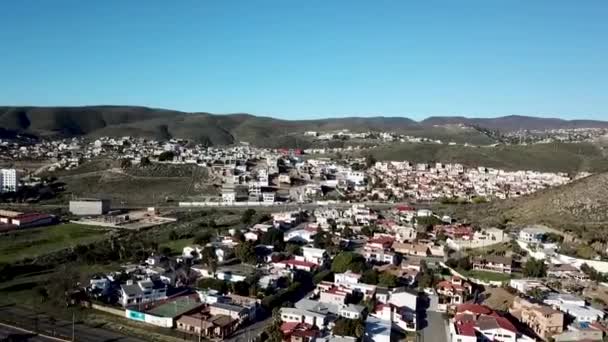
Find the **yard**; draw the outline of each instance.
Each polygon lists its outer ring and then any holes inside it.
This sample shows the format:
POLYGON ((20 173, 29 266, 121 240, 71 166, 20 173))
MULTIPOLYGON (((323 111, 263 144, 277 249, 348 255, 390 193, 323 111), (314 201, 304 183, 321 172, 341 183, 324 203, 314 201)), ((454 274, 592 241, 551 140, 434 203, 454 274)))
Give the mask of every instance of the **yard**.
POLYGON ((160 245, 162 251, 162 248, 167 247, 171 249, 172 253, 172 254, 177 255, 182 254, 183 248, 185 247, 193 244, 193 238, 184 238, 186 239, 170 240, 161 244, 160 245))
POLYGON ((101 238, 107 231, 106 229, 69 223, 52 226, 36 228, 26 229, 8 233, 2 236, 0 240, 0 263, 9 263, 21 260, 27 258, 33 258, 80 244, 84 244, 93 242, 101 238))
POLYGON ((465 276, 477 279, 484 281, 507 281, 512 278, 510 274, 490 272, 485 271, 471 270, 463 272, 465 276))

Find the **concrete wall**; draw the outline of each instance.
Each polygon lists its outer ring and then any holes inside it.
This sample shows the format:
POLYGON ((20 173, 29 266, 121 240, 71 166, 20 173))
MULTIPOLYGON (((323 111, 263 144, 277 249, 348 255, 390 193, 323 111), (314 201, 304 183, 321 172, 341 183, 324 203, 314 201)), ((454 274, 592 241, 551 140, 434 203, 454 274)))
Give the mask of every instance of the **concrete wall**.
POLYGON ((101 305, 97 304, 92 304, 92 308, 97 310, 105 312, 111 314, 119 316, 124 317, 125 313, 125 310, 123 309, 118 309, 101 305))

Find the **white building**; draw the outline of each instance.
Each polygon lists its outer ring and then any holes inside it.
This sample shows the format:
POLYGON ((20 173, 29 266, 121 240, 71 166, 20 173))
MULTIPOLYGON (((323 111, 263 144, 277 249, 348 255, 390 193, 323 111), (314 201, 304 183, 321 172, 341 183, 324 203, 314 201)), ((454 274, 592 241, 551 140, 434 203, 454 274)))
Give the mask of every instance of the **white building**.
POLYGON ((143 280, 136 283, 132 281, 127 281, 127 284, 121 285, 120 298, 120 302, 124 307, 153 302, 166 299, 167 297, 167 285, 160 281, 154 281, 147 279, 149 280, 143 280))
POLYGON ((303 256, 305 261, 314 263, 318 265, 323 265, 327 257, 327 252, 323 249, 308 247, 304 247, 302 248, 303 256))
POLYGON ((523 229, 519 232, 518 239, 519 240, 523 242, 532 243, 541 243, 545 234, 545 231, 541 229, 533 227, 528 227, 523 229))
POLYGON ((0 193, 5 192, 16 192, 18 189, 18 178, 17 173, 15 169, 0 169, 0 193))
POLYGON ((301 309, 293 308, 282 307, 280 310, 282 322, 305 323, 322 328, 327 325, 327 316, 323 314, 301 309))

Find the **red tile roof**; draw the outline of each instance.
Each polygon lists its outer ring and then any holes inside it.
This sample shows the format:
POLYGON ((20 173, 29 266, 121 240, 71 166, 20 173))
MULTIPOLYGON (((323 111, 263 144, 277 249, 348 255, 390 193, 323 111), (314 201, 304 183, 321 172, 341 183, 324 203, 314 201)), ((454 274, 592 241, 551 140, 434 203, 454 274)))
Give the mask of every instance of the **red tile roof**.
POLYGON ((475 324, 473 323, 464 323, 460 324, 455 324, 457 332, 459 335, 470 336, 475 336, 475 324))
POLYGON ((470 312, 474 314, 477 314, 490 315, 493 311, 489 308, 485 306, 477 304, 462 304, 458 306, 457 307, 457 312, 459 313, 470 312))

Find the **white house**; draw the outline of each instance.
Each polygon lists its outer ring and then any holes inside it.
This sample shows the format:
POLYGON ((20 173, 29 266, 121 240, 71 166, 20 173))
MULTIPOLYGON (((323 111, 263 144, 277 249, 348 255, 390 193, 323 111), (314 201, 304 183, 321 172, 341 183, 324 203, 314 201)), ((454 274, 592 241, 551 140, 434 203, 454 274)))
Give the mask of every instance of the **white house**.
POLYGON ((415 311, 417 307, 417 298, 418 298, 417 294, 408 291, 404 288, 396 288, 391 291, 389 298, 389 303, 394 305, 398 307, 406 307, 415 311))
POLYGON ((541 243, 543 238, 545 234, 545 231, 541 229, 534 227, 528 227, 521 230, 518 235, 518 240, 529 243, 541 243))
POLYGON ((318 265, 323 265, 327 258, 327 252, 323 249, 316 248, 310 247, 304 247, 302 248, 303 256, 305 261, 314 263, 318 265))
POLYGON ((556 294, 550 294, 543 302, 573 317, 578 322, 586 322, 591 323, 600 320, 604 317, 604 311, 596 309, 587 305, 584 299, 568 294, 554 293, 556 294))
POLYGON ((301 309, 293 308, 282 307, 280 310, 282 322, 305 323, 322 328, 326 326, 328 322, 327 316, 323 314, 301 309))
POLYGON ((317 231, 312 229, 295 229, 285 233, 284 240, 284 241, 289 242, 289 241, 294 242, 301 242, 308 243, 312 242, 314 237, 317 233, 317 231))
POLYGON ((344 306, 340 307, 339 311, 339 315, 346 318, 353 319, 358 319, 362 317, 363 311, 365 310, 365 306, 360 305, 349 304, 344 306))
POLYGON ((133 305, 148 303, 166 299, 167 297, 167 285, 160 281, 153 281, 149 279, 136 282, 130 281, 123 285, 121 285, 120 298, 120 303, 125 307, 133 305))
POLYGON ((257 241, 258 239, 258 233, 250 231, 245 233, 244 236, 247 242, 248 241, 257 241))
POLYGON ((353 284, 358 284, 361 277, 361 274, 356 273, 349 271, 348 271, 344 273, 338 273, 334 274, 334 282, 336 285, 353 284))

